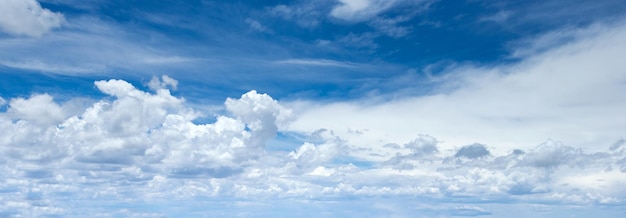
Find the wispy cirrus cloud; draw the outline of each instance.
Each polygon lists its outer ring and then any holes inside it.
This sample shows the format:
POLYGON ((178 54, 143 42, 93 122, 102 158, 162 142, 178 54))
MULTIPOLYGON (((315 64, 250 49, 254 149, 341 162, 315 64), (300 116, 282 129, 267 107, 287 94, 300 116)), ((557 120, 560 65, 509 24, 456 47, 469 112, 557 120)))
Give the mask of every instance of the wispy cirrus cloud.
POLYGON ((180 50, 178 54, 172 49, 156 45, 137 43, 132 35, 122 31, 120 26, 108 23, 98 19, 90 18, 75 18, 69 21, 65 30, 39 38, 13 38, 0 41, 0 46, 3 50, 0 54, 0 64, 9 67, 18 69, 51 73, 79 75, 84 74, 99 74, 106 73, 114 69, 122 69, 149 72, 156 65, 180 66, 193 61, 202 61, 202 58, 186 57, 180 50), (38 52, 42 49, 56 52, 38 52))
POLYGON ((334 7, 330 13, 331 16, 344 20, 349 21, 363 21, 375 16, 379 13, 391 7, 399 1, 388 1, 366 0, 340 0, 338 5, 334 7))
POLYGON ((358 64, 350 62, 345 62, 332 60, 324 59, 286 59, 288 60, 283 60, 275 61, 274 63, 278 64, 299 65, 321 66, 330 67, 354 68, 360 66, 360 64, 358 64))

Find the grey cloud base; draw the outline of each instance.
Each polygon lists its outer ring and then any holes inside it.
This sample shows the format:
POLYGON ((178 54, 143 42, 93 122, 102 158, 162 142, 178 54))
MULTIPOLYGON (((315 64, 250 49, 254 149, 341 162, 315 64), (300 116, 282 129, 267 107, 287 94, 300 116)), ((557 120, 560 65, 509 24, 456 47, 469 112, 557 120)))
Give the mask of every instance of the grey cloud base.
MULTIPOLYGON (((268 149, 268 145, 296 115, 268 95, 251 91, 236 99, 226 99, 226 114, 217 116, 215 123, 199 124, 193 122, 200 114, 186 106, 185 100, 171 95, 166 86, 175 87, 176 82, 167 76, 163 80, 151 80, 153 92, 145 92, 122 80, 96 81, 96 87, 111 97, 97 101, 80 113, 71 113, 70 106, 56 103, 51 96, 45 94, 7 100, 8 108, 0 117, 0 216, 84 216, 89 214, 157 217, 175 213, 177 207, 173 202, 212 202, 224 206, 232 202, 240 206, 230 206, 236 211, 254 210, 269 205, 244 206, 240 205, 277 201, 294 206, 308 204, 324 207, 337 199, 353 199, 343 203, 358 206, 375 204, 381 206, 365 217, 396 213, 400 216, 410 216, 415 210, 434 216, 460 216, 501 215, 501 211, 485 209, 489 203, 506 204, 510 203, 549 206, 553 204, 599 206, 623 205, 626 197, 626 147, 622 140, 600 152, 591 153, 550 140, 530 150, 514 150, 506 155, 493 155, 487 145, 474 144, 461 147, 452 153, 439 150, 437 138, 423 134, 408 143, 379 145, 394 152, 389 156, 381 155, 380 160, 363 160, 358 157, 363 149, 326 130, 293 133, 316 140, 298 145, 290 152, 268 149), (144 208, 108 210, 111 199, 144 208), (407 208, 390 210, 380 199, 393 199, 407 208), (451 207, 446 209, 434 207, 433 202, 451 207)), ((189 210, 200 213, 202 207, 191 204, 189 210)))

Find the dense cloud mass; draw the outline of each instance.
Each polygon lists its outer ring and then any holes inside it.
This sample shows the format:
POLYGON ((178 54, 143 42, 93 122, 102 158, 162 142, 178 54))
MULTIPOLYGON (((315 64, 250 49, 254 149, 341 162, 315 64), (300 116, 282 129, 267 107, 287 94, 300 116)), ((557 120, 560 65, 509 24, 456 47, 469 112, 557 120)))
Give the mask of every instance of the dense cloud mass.
MULTIPOLYGON (((79 113, 70 105, 72 101, 58 103, 48 94, 9 99, 6 112, 0 113, 0 176, 0 210, 3 216, 84 215, 90 212, 133 215, 118 211, 72 210, 83 199, 106 202, 113 198, 127 203, 139 199, 157 203, 167 199, 188 200, 197 198, 216 199, 331 199, 346 196, 376 197, 393 196, 397 197, 418 196, 439 201, 462 198, 531 202, 561 202, 567 204, 621 204, 626 196, 623 186, 626 161, 626 148, 622 139, 601 152, 591 153, 550 140, 530 150, 515 149, 506 155, 492 155, 489 147, 479 143, 462 146, 451 152, 440 152, 438 139, 428 135, 419 135, 412 141, 379 145, 395 155, 382 155, 379 160, 362 160, 363 149, 324 129, 312 132, 289 132, 283 129, 293 118, 293 112, 268 95, 251 91, 236 99, 226 99, 225 113, 216 117, 214 123, 196 123, 197 118, 202 115, 188 107, 184 99, 172 96, 166 86, 175 87, 176 81, 166 76, 150 81, 151 92, 142 91, 123 80, 96 81, 95 86, 110 97, 99 100, 79 113), (291 152, 268 148, 278 134, 297 134, 302 140, 294 143, 291 152)), ((482 208, 463 206, 439 215, 486 215, 492 213, 482 208)), ((368 131, 354 131, 364 135, 368 131)))

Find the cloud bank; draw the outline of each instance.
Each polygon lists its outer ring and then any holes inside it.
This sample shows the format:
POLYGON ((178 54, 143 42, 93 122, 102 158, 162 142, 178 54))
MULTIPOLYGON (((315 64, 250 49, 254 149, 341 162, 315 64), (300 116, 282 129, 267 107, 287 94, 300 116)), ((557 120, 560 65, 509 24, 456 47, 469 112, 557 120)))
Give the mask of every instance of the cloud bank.
MULTIPOLYGON (((220 204, 238 204, 228 214, 233 215, 256 207, 243 206, 235 202, 290 201, 306 200, 321 205, 344 198, 369 199, 381 197, 396 199, 414 198, 410 201, 422 205, 432 202, 450 206, 445 209, 422 208, 404 209, 388 209, 383 205, 371 210, 380 215, 395 213, 400 217, 419 211, 436 216, 461 216, 498 215, 497 211, 471 205, 482 202, 524 202, 530 204, 555 201, 560 205, 622 205, 626 192, 622 185, 626 168, 626 148, 622 140, 593 152, 550 140, 531 149, 517 149, 502 155, 492 152, 493 148, 482 144, 469 144, 448 152, 441 146, 441 139, 422 134, 405 142, 382 144, 376 149, 358 145, 329 129, 322 129, 309 133, 288 131, 288 127, 297 114, 268 95, 251 91, 238 98, 225 100, 225 112, 210 123, 198 123, 195 119, 202 115, 187 106, 185 99, 173 96, 166 87, 175 87, 177 82, 168 76, 154 78, 148 85, 151 91, 143 91, 123 80, 95 81, 95 87, 108 96, 77 112, 70 110, 72 102, 58 103, 48 94, 9 99, 6 112, 0 113, 0 188, 2 192, 0 208, 5 216, 42 216, 46 215, 77 216, 92 214, 103 216, 165 216, 178 213, 164 202, 193 200, 197 202, 216 201, 220 204), (298 140, 284 139, 293 146, 288 150, 272 149, 270 145, 277 135, 294 134, 298 140), (111 204, 112 200, 120 204, 139 206, 110 211, 101 205, 111 204), (140 209, 142 204, 163 206, 169 210, 161 211, 140 209)), ((199 206, 187 205, 190 217, 196 211, 203 215, 199 206)), ((370 135, 372 130, 352 130, 352 134, 370 135)))
MULTIPOLYGON (((518 148, 528 149, 549 139, 560 141, 572 146, 593 150, 607 147, 624 137, 625 119, 621 112, 626 110, 626 96, 622 94, 626 91, 626 67, 621 60, 626 44, 622 38, 626 37, 626 26, 623 22, 611 25, 597 25, 576 31, 570 31, 573 40, 561 42, 545 52, 535 52, 519 62, 492 66, 479 66, 471 64, 456 64, 432 77, 429 73, 424 74, 437 88, 432 93, 422 96, 414 96, 410 93, 419 93, 421 87, 406 86, 399 96, 392 95, 360 100, 328 103, 308 102, 299 102, 293 106, 298 112, 298 118, 289 128, 294 131, 312 132, 320 128, 328 129, 353 144, 369 149, 378 149, 380 144, 412 141, 416 135, 426 133, 442 139, 441 150, 450 152, 461 146, 477 143, 496 148, 493 152, 503 154, 518 148), (354 134, 353 130, 367 130, 367 134, 354 134)), ((404 84, 409 84, 412 76, 401 77, 404 84)), ((377 157, 364 153, 364 158, 378 159, 377 157)), ((538 36, 543 40, 547 37, 538 36)))

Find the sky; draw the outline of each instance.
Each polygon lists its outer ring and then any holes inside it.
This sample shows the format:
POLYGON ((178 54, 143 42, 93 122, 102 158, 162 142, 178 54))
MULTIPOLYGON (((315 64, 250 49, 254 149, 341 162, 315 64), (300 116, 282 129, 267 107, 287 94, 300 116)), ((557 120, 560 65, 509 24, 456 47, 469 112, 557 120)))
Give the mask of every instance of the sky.
POLYGON ((623 0, 463 1, 423 0, 214 1, 210 0, 0 0, 0 217, 466 217, 621 217, 626 213, 626 6, 623 0))

